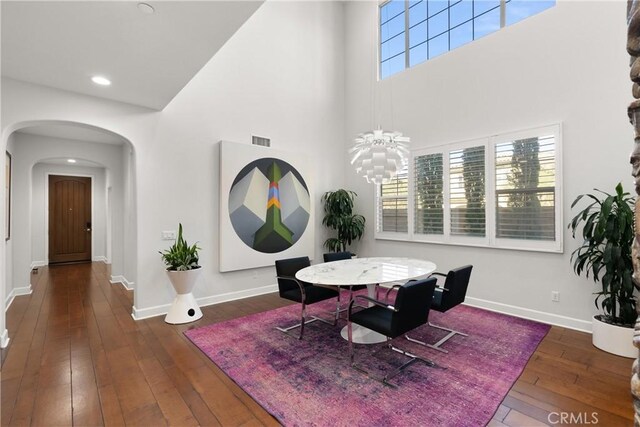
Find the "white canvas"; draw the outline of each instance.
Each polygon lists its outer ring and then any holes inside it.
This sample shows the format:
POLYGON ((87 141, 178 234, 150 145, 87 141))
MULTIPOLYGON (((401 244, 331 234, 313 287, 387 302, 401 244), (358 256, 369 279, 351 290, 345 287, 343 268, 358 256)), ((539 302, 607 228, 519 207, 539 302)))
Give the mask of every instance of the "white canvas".
POLYGON ((301 153, 285 152, 266 147, 222 141, 220 145, 220 271, 225 272, 274 265, 275 260, 300 256, 313 256, 314 243, 313 189, 309 180, 311 176, 310 165, 301 153))

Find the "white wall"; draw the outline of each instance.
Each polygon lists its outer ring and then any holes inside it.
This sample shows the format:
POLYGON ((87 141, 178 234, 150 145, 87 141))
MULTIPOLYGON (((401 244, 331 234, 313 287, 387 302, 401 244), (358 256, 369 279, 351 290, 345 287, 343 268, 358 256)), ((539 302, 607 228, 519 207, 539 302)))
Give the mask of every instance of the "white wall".
MULTIPOLYGON (((214 297, 206 301, 253 293, 254 289, 275 284, 275 275, 272 267, 220 274, 218 270, 219 140, 250 143, 252 134, 271 138, 271 147, 279 150, 306 153, 315 162, 315 174, 308 180, 316 191, 316 218, 321 218, 319 198, 326 191, 341 185, 343 180, 342 138, 344 133, 343 84, 343 4, 331 2, 266 2, 161 113, 154 143, 137 150, 139 234, 138 275, 140 297, 136 302, 137 315, 146 315, 141 299, 147 307, 169 303, 174 292, 166 278, 157 252, 172 243, 159 240, 161 230, 175 230, 179 221, 183 224, 187 241, 200 241, 203 275, 193 293, 198 298, 214 297), (162 195, 146 189, 162 189, 162 195)), ((322 227, 316 220, 316 259, 321 255, 322 227)))
MULTIPOLYGON (((323 193, 343 185, 344 89, 343 4, 336 2, 266 2, 161 113, 132 106, 3 79, 2 109, 3 141, 19 123, 43 120, 57 120, 84 123, 117 133, 132 143, 135 150, 135 161, 122 171, 135 174, 135 186, 130 190, 138 213, 125 227, 138 229, 135 237, 128 236, 138 248, 134 258, 126 258, 125 269, 133 268, 136 283, 134 297, 135 315, 141 317, 166 312, 174 296, 158 252, 172 243, 160 239, 162 230, 175 230, 179 221, 183 223, 188 241, 199 241, 202 248, 200 261, 204 270, 194 292, 201 302, 208 303, 274 289, 275 275, 273 267, 220 274, 218 270, 218 210, 219 140, 250 143, 252 134, 270 137, 274 149, 303 152, 313 159, 317 169, 307 183, 315 186, 317 218, 321 218, 319 198, 323 193)), ((320 257, 325 233, 320 222, 316 221, 316 258, 320 257)))
MULTIPOLYGON (((346 184, 360 195, 358 206, 368 220, 367 235, 358 252, 368 255, 398 254, 434 260, 441 271, 467 263, 475 265, 469 292, 471 302, 585 329, 590 329, 589 319, 595 310, 591 293, 595 290, 591 280, 574 276, 570 263, 570 254, 577 245, 565 227, 571 216, 570 205, 577 195, 597 188, 612 190, 620 180, 632 191, 628 158, 632 145, 632 129, 626 118, 626 106, 631 99, 626 46, 626 2, 559 1, 554 8, 391 77, 376 85, 382 106, 382 127, 398 130, 411 137, 413 149, 561 122, 563 126, 563 204, 564 254, 554 254, 374 240, 374 188, 353 173, 346 161, 346 184), (560 302, 551 302, 551 290, 560 291, 560 302), (487 304, 478 299, 506 305, 487 304)), ((372 57, 375 53, 377 2, 349 2, 346 8, 346 146, 358 132, 372 129, 371 95, 372 57)))
POLYGON ((12 216, 15 220, 12 228, 13 252, 13 280, 7 283, 6 291, 29 286, 31 265, 35 262, 47 261, 44 257, 47 242, 44 223, 46 217, 45 204, 46 171, 60 170, 65 167, 41 166, 33 167, 42 160, 58 158, 76 158, 103 165, 108 170, 97 177, 94 188, 101 200, 93 207, 103 211, 95 218, 99 221, 97 233, 102 235, 96 242, 101 252, 105 253, 106 214, 104 214, 105 205, 104 188, 111 187, 111 200, 112 219, 110 239, 114 248, 112 263, 112 275, 122 275, 124 234, 123 222, 124 188, 122 168, 122 154, 123 146, 66 140, 17 132, 14 139, 13 164, 14 168, 12 216), (99 184, 103 189, 95 188, 99 184))
MULTIPOLYGON (((137 279, 137 240, 136 233, 137 229, 136 220, 137 215, 136 186, 135 154, 131 146, 123 147, 122 154, 122 160, 124 188, 123 200, 126 207, 124 214, 124 221, 123 262, 122 283, 128 288, 133 288, 134 283, 137 279)), ((111 253, 111 249, 107 247, 107 253, 111 253)))
POLYGON ((38 163, 33 168, 32 187, 31 222, 32 237, 31 244, 31 262, 45 266, 48 262, 48 175, 57 175, 87 176, 92 178, 92 259, 106 260, 106 243, 107 239, 106 228, 107 215, 106 194, 106 172, 104 168, 61 165, 42 163, 38 163))
MULTIPOLYGON (((13 279, 13 243, 14 239, 12 233, 9 240, 4 240, 4 231, 2 237, 5 242, 5 249, 7 256, 4 262, 4 275, 6 283, 12 283, 13 279)), ((9 304, 13 295, 11 294, 13 287, 8 287, 1 295, 4 300, 6 297, 6 302, 9 304)), ((6 149, 6 151, 13 155, 15 141, 15 137, 12 135, 9 139, 6 149)), ((10 222, 10 230, 14 225, 10 222)), ((11 197, 13 197, 15 192, 12 192, 11 197)), ((4 205, 4 195, 3 197, 3 207, 4 205)), ((3 223, 3 231, 4 229, 4 220, 3 223)), ((4 213, 4 206, 3 211, 4 213)))

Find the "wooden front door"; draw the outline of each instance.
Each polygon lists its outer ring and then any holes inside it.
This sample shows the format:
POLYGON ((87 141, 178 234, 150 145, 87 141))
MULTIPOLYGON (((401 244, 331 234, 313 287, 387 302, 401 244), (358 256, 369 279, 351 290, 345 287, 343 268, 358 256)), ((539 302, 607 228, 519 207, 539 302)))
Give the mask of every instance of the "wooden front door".
POLYGON ((49 175, 49 263, 57 263, 91 261, 91 178, 87 177, 49 175))

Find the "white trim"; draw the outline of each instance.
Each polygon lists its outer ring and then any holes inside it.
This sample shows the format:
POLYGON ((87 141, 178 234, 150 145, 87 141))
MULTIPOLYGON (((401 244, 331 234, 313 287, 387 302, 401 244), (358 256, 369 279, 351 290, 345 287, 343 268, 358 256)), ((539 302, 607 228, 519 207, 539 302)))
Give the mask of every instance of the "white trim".
POLYGON ((32 261, 30 266, 30 270, 32 270, 35 268, 47 266, 47 262, 45 261, 32 261))
POLYGON ((92 259, 93 262, 102 262, 106 264, 108 263, 107 260, 108 259, 104 256, 94 256, 92 259))
POLYGON ((5 329, 4 330, 0 336, 0 348, 5 348, 8 346, 10 339, 8 335, 8 331, 9 330, 5 329))
MULTIPOLYGON (((219 295, 200 298, 197 299, 198 305, 201 307, 227 302, 260 295, 276 292, 278 289, 276 284, 240 291, 227 293, 219 295)), ((172 304, 167 304, 141 309, 137 309, 134 305, 132 315, 133 320, 140 320, 161 315, 167 314, 172 304)))
POLYGON ((110 284, 115 284, 119 283, 127 290, 133 290, 133 285, 136 283, 128 281, 124 276, 120 275, 113 276, 113 274, 110 279, 110 284))
MULTIPOLYGON (((484 244, 475 244, 471 241, 463 242, 456 242, 428 239, 430 238, 417 238, 413 240, 409 240, 405 234, 399 233, 385 233, 383 234, 378 234, 374 239, 379 240, 400 241, 410 243, 416 243, 418 244, 423 243, 441 245, 459 246, 466 247, 472 247, 501 250, 513 250, 529 252, 558 253, 563 253, 563 250, 543 248, 536 248, 532 246, 528 247, 522 247, 502 245, 503 246, 491 246, 484 244)), ((424 236, 431 237, 428 234, 424 236)))
POLYGON ((592 333, 592 322, 560 315, 530 309, 507 304, 504 304, 467 296, 465 300, 464 304, 469 306, 481 308, 496 312, 510 315, 521 318, 538 321, 544 323, 563 327, 583 332, 592 333))
POLYGON ((17 296, 28 295, 32 294, 32 289, 31 285, 27 285, 29 286, 23 287, 13 288, 9 294, 7 296, 5 302, 5 311, 8 310, 13 301, 17 296))

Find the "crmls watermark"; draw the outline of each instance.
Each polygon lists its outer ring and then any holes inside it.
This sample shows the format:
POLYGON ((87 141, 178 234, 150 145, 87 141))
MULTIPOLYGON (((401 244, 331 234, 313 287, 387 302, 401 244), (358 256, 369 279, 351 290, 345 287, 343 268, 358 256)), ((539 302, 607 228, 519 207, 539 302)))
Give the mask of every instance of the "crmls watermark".
POLYGON ((548 416, 548 420, 550 424, 555 425, 572 425, 570 424, 579 425, 595 425, 599 423, 598 414, 597 412, 577 412, 579 413, 571 412, 551 412, 548 416))

